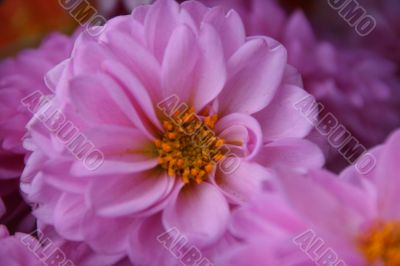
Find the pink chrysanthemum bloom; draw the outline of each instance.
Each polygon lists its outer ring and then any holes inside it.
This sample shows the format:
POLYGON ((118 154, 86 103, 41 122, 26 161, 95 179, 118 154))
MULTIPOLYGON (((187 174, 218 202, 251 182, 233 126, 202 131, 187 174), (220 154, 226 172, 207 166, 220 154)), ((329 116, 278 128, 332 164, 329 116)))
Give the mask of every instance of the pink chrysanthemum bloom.
POLYGON ((25 126, 32 117, 32 113, 21 104, 22 99, 37 89, 46 95, 52 92, 45 86, 44 76, 49 70, 69 56, 71 49, 71 42, 69 38, 60 34, 53 34, 44 41, 38 49, 29 49, 22 52, 14 58, 6 59, 0 62, 0 160, 0 179, 14 178, 19 177, 23 167, 23 155, 27 152, 22 146, 22 139, 26 132, 25 126))
POLYGON ((20 101, 37 89, 45 95, 52 92, 45 86, 44 75, 53 67, 69 56, 72 46, 72 41, 67 37, 60 34, 52 34, 36 49, 29 49, 22 52, 14 58, 6 59, 0 62, 0 198, 4 199, 6 211, 4 215, 0 220, 0 224, 6 224, 11 232, 18 231, 26 232, 32 229, 34 221, 30 215, 30 208, 24 202, 20 196, 19 183, 18 179, 22 173, 24 156, 27 152, 22 146, 22 139, 26 132, 26 125, 33 115, 20 101))
MULTIPOLYGON (((329 247, 334 251, 336 259, 340 258, 348 265, 356 266, 371 265, 382 265, 389 266, 400 265, 400 209, 399 205, 400 195, 400 183, 398 163, 400 156, 400 131, 396 131, 385 144, 370 151, 376 158, 376 165, 373 171, 366 176, 358 173, 354 167, 350 167, 343 171, 339 177, 320 171, 313 171, 306 177, 289 176, 282 178, 284 187, 292 203, 309 222, 311 227, 314 231, 304 235, 298 239, 298 246, 305 251, 310 251, 312 244, 318 237, 324 241, 324 246, 315 256, 319 255, 329 247)), ((329 262, 334 263, 332 257, 329 262)))
POLYGON ((303 139, 311 129, 311 125, 293 108, 293 104, 308 95, 301 87, 297 73, 286 64, 286 49, 268 36, 246 37, 241 20, 235 11, 225 14, 221 8, 210 9, 195 1, 189 1, 180 5, 171 0, 161 0, 150 6, 143 6, 134 10, 132 15, 117 17, 107 22, 101 35, 93 37, 84 32, 77 40, 71 56, 48 74, 48 84, 56 92, 52 104, 29 124, 31 138, 26 141, 26 147, 32 150, 23 178, 23 188, 29 200, 39 204, 34 215, 50 224, 65 238, 76 241, 85 241, 98 252, 116 253, 127 252, 129 238, 137 226, 137 219, 159 214, 164 228, 176 227, 200 248, 214 243, 224 232, 232 207, 247 200, 260 190, 267 170, 281 167, 302 170, 323 165, 323 157, 317 146, 303 139))
MULTIPOLYGON (((271 36, 281 42, 288 49, 288 62, 295 67, 303 77, 304 88, 315 97, 317 101, 323 104, 325 108, 321 118, 328 112, 332 112, 335 116, 362 144, 368 148, 381 143, 400 123, 400 119, 398 115, 400 108, 400 83, 395 79, 396 67, 392 62, 374 53, 360 49, 351 49, 338 47, 332 43, 318 39, 307 19, 301 11, 296 11, 288 17, 275 0, 204 0, 210 5, 222 5, 227 9, 234 8, 243 17, 247 31, 252 33, 271 36)), ((319 143, 328 156, 328 167, 336 170, 343 169, 343 165, 347 164, 335 149, 331 149, 324 136, 317 140, 313 135, 313 140, 319 143)))

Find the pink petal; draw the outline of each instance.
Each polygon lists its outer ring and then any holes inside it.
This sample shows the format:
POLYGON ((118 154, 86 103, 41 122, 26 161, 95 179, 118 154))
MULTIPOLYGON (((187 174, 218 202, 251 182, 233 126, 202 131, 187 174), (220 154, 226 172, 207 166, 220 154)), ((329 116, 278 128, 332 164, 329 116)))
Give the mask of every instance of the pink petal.
POLYGON ((178 27, 173 31, 166 49, 162 65, 162 77, 163 95, 162 100, 173 95, 179 96, 181 101, 187 104, 191 104, 192 98, 193 78, 194 68, 197 62, 199 55, 199 49, 197 45, 196 38, 192 30, 187 26, 183 25, 178 27), (185 67, 182 69, 182 62, 185 62, 185 67))
POLYGON ((101 65, 105 58, 114 58, 110 51, 103 46, 100 46, 93 37, 88 34, 84 32, 76 39, 74 46, 71 57, 71 63, 72 67, 71 72, 75 74, 92 74, 101 70, 101 65))
POLYGON ((305 98, 309 94, 300 87, 289 85, 282 85, 277 92, 276 96, 270 104, 264 109, 256 114, 255 115, 256 119, 260 122, 264 135, 264 141, 272 141, 284 138, 304 138, 311 130, 313 126, 300 111, 295 109, 294 105, 301 100, 305 98))
POLYGON ((116 91, 121 91, 120 87, 107 88, 104 83, 104 78, 101 76, 87 76, 75 78, 71 81, 71 86, 70 93, 77 112, 85 119, 91 123, 121 125, 128 126, 132 126, 131 118, 129 117, 129 113, 124 112, 118 102, 115 102, 111 96, 111 90, 116 91), (96 95, 96 97, 92 96, 96 95))
POLYGON ((270 168, 281 168, 286 169, 289 167, 303 172, 309 169, 322 167, 324 163, 324 157, 322 152, 317 145, 307 140, 290 138, 275 141, 265 145, 259 153, 256 159, 264 166, 270 168))
POLYGON ((147 103, 148 93, 153 99, 157 99, 154 97, 160 97, 161 93, 160 88, 160 81, 161 65, 150 51, 137 40, 130 35, 112 32, 112 37, 107 38, 107 46, 115 52, 118 56, 119 60, 112 60, 108 61, 105 70, 118 80, 121 80, 130 91, 143 91, 147 103), (136 89, 134 84, 142 84, 147 90, 147 92, 140 88, 136 89), (123 71, 121 74, 119 70, 121 67, 123 71), (131 79, 135 83, 129 83, 131 79), (129 74, 133 75, 132 79, 129 74))
MULTIPOLYGON (((103 65, 105 72, 109 73, 125 90, 128 96, 134 96, 129 99, 131 103, 135 108, 135 109, 139 114, 142 121, 146 128, 152 135, 156 134, 157 130, 162 128, 156 115, 155 108, 155 103, 153 102, 160 94, 156 89, 151 89, 160 87, 156 78, 159 72, 155 72, 143 74, 144 75, 148 74, 147 78, 143 78, 146 82, 142 83, 129 69, 118 62, 112 61, 105 61, 103 65)), ((144 62, 139 62, 140 68, 145 69, 144 62)), ((135 54, 141 53, 137 50, 135 54)), ((130 45, 130 50, 133 50, 130 45)))
POLYGON ((45 75, 44 80, 47 87, 53 92, 55 92, 55 88, 57 87, 58 82, 59 82, 66 67, 70 62, 71 59, 67 59, 55 66, 45 75))
POLYGON ((239 15, 235 10, 230 10, 226 15, 223 8, 217 7, 218 8, 213 8, 208 12, 204 18, 204 21, 211 24, 216 30, 221 38, 224 54, 226 59, 229 59, 245 42, 246 35, 243 23, 239 15))
POLYGON ((201 29, 198 41, 199 43, 201 55, 196 70, 196 79, 195 88, 193 92, 194 106, 196 110, 200 110, 220 93, 224 86, 227 78, 227 73, 224 56, 223 55, 223 49, 220 37, 214 28, 210 25, 206 23, 202 23, 201 29))
POLYGON ((244 203, 249 201, 253 197, 262 191, 262 181, 267 179, 271 177, 271 174, 263 167, 256 163, 241 160, 236 170, 229 174, 225 173, 220 168, 216 171, 215 182, 232 203, 244 203))
POLYGON ((310 175, 316 185, 318 185, 334 195, 339 200, 346 203, 346 207, 350 207, 361 216, 362 216, 366 219, 376 216, 376 212, 375 197, 368 195, 369 191, 361 188, 363 187, 354 186, 340 179, 336 176, 328 172, 317 170, 310 171, 310 175))
POLYGON ((179 8, 178 4, 174 1, 158 1, 153 5, 151 6, 148 12, 144 22, 146 37, 146 41, 147 45, 158 60, 160 62, 162 62, 164 55, 169 39, 179 20, 179 8))
POLYGON ((163 223, 166 228, 170 228, 175 227, 186 236, 190 242, 201 247, 214 242, 222 235, 226 227, 229 216, 229 207, 223 195, 212 184, 205 183, 191 187, 187 187, 182 189, 176 199, 164 210, 163 217, 163 223))
POLYGON ((135 264, 168 266, 169 265, 174 265, 178 261, 169 251, 163 244, 157 241, 157 237, 162 234, 166 231, 162 225, 161 220, 161 215, 155 215, 145 219, 136 225, 129 239, 129 250, 128 250, 131 261, 135 264))
POLYGON ((254 157, 258 153, 261 148, 263 141, 262 136, 262 132, 259 124, 257 120, 250 116, 245 114, 237 113, 233 113, 221 118, 217 123, 215 129, 216 134, 223 139, 229 148, 232 148, 233 153, 235 148, 240 148, 243 152, 243 154, 237 154, 241 157, 246 157, 246 159, 250 159, 254 157))
POLYGON ((54 214, 54 225, 58 233, 62 236, 70 240, 77 241, 82 241, 83 237, 80 225, 83 218, 87 210, 84 204, 84 197, 74 194, 63 193, 63 194, 58 201, 55 207, 54 214))
POLYGON ((306 229, 306 224, 288 202, 278 193, 263 193, 252 199, 250 203, 241 208, 237 209, 233 214, 229 229, 233 234, 236 237, 244 239, 259 239, 268 236, 276 238, 286 237, 306 229))
POLYGON ((175 180, 165 174, 158 174, 153 171, 151 172, 143 172, 127 176, 112 176, 100 182, 98 180, 94 180, 90 187, 87 195, 87 199, 90 204, 99 215, 111 217, 116 217, 138 213, 154 205, 161 200, 172 191, 175 183, 175 180))
POLYGON ((271 39, 264 37, 257 37, 249 40, 228 60, 228 82, 219 96, 222 113, 242 112, 250 114, 261 110, 268 105, 274 96, 277 89, 282 79, 286 62, 286 51, 282 45, 271 39))
POLYGON ((108 159, 112 156, 119 157, 124 154, 136 153, 151 154, 152 152, 152 141, 148 139, 148 137, 139 130, 134 128, 130 128, 121 126, 105 125, 99 125, 90 129, 83 131, 84 135, 94 144, 95 148, 101 151, 108 159), (117 136, 110 141, 110 136, 117 136))
POLYGON ((157 166, 158 162, 157 158, 149 159, 141 155, 133 155, 129 157, 127 155, 124 159, 131 159, 126 161, 116 160, 104 160, 101 164, 97 169, 93 170, 89 168, 81 161, 76 161, 73 165, 71 170, 71 174, 77 176, 90 176, 97 175, 95 176, 113 175, 117 175, 133 173, 139 172, 151 169, 157 166))
POLYGON ((134 19, 142 24, 144 24, 145 19, 150 9, 150 6, 148 5, 143 5, 136 7, 132 12, 132 16, 134 19))
POLYGON ((195 21, 196 25, 196 28, 200 28, 200 26, 203 20, 204 16, 207 12, 209 9, 203 4, 197 1, 185 1, 181 4, 181 8, 189 13, 191 18, 195 21))
MULTIPOLYGON (((317 184, 305 176, 301 176, 294 173, 282 173, 280 177, 284 191, 293 206, 319 230, 324 234, 329 235, 337 241, 351 244, 354 237, 354 232, 358 231, 360 224, 365 220, 365 215, 360 215, 356 210, 351 207, 351 196, 339 198, 329 191, 329 187, 326 188, 317 184)), ((332 182, 342 182, 332 176, 332 182)), ((320 172, 315 171, 314 177, 320 172)), ((351 190, 351 186, 349 185, 349 189, 351 190)))
POLYGON ((97 216, 93 213, 87 213, 82 223, 82 231, 84 234, 84 238, 86 242, 90 245, 92 249, 99 253, 106 254, 114 255, 123 252, 127 249, 129 233, 131 232, 134 221, 130 218, 126 217, 122 218, 105 218, 97 216))

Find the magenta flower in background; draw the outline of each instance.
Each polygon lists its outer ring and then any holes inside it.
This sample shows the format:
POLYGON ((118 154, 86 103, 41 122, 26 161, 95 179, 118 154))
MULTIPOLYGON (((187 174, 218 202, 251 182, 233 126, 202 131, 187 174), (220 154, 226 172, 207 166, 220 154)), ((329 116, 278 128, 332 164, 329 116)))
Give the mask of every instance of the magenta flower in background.
POLYGON ((34 224, 34 220, 30 213, 30 208, 23 200, 20 194, 19 183, 19 178, 22 172, 24 164, 24 157, 27 152, 22 145, 22 140, 26 132, 26 124, 33 116, 31 112, 21 103, 22 99, 37 90, 46 95, 52 93, 45 85, 44 76, 50 69, 63 60, 69 55, 72 47, 70 38, 59 34, 52 34, 44 41, 39 48, 26 50, 17 55, 15 58, 10 58, 2 61, 0 65, 0 165, 0 198, 3 198, 6 211, 0 219, 0 223, 8 226, 9 230, 13 232, 17 231, 28 232, 33 229, 34 224))
MULTIPOLYGON (((293 108, 293 104, 308 95, 301 87, 300 79, 296 71, 286 64, 286 49, 273 39, 264 36, 246 37, 241 20, 235 11, 224 13, 221 8, 208 8, 193 0, 179 5, 171 0, 161 0, 150 6, 142 6, 135 9, 132 15, 117 17, 108 22, 100 36, 94 38, 83 32, 76 40, 71 57, 51 71, 47 77, 49 88, 55 91, 53 105, 61 111, 65 118, 50 122, 52 132, 35 118, 29 124, 30 138, 26 140, 26 147, 32 150, 22 180, 22 187, 29 201, 38 205, 34 212, 39 221, 53 226, 61 236, 68 240, 88 243, 97 253, 124 254, 129 249, 134 251, 142 243, 128 241, 139 225, 153 219, 166 230, 175 226, 194 244, 200 248, 212 245, 224 234, 232 208, 248 200, 262 190, 262 182, 275 169, 283 167, 304 171, 309 168, 321 167, 324 160, 317 146, 303 139, 311 129, 311 125, 293 108), (83 146, 70 148, 74 145, 73 125, 105 156, 98 168, 90 171, 84 160, 79 160, 71 153, 75 150, 81 159, 87 151, 83 146), (233 157, 238 165, 232 172, 221 166, 233 157), (175 105, 186 104, 188 108, 168 108, 175 105), (64 125, 59 120, 72 122, 64 125)), ((130 256, 134 263, 145 263, 134 256, 130 256)))
MULTIPOLYGON (((53 93, 46 87, 44 77, 47 72, 56 65, 69 56, 72 46, 72 41, 67 37, 60 34, 53 34, 46 39, 39 48, 26 50, 17 55, 16 58, 10 58, 2 61, 0 65, 0 104, 1 108, 0 117, 0 140, 2 152, 0 154, 6 158, 7 153, 13 158, 10 162, 18 162, 23 163, 22 159, 15 160, 15 156, 19 155, 23 156, 27 151, 22 147, 22 139, 26 132, 25 126, 32 116, 32 113, 25 107, 21 104, 21 100, 37 90, 41 91, 45 95, 53 93)), ((16 171, 0 176, 0 178, 18 177, 20 172, 16 171)), ((9 167, 7 160, 1 160, 5 165, 2 169, 9 167)))
MULTIPOLYGON (((357 266, 370 265, 383 265, 388 266, 400 264, 399 248, 400 232, 400 213, 398 199, 400 194, 398 160, 400 156, 400 131, 395 131, 384 145, 377 147, 370 151, 377 158, 377 164, 373 171, 366 176, 360 175, 353 167, 349 167, 340 174, 339 178, 329 173, 320 170, 312 171, 306 176, 287 175, 285 178, 281 178, 285 192, 295 208, 309 221, 310 227, 347 265, 357 266)), ((312 237, 305 235, 299 241, 299 246, 306 250, 311 247, 312 237)))
POLYGON ((331 41, 352 47, 362 47, 376 52, 384 56, 389 60, 398 63, 400 62, 400 55, 399 51, 400 43, 400 22, 398 12, 400 5, 399 1, 393 0, 378 1, 368 0, 359 2, 360 6, 365 9, 367 13, 373 17, 376 21, 376 27, 369 35, 362 37, 356 34, 355 33, 353 28, 348 26, 347 22, 337 23, 336 19, 338 15, 336 10, 332 10, 325 2, 316 2, 319 11, 318 14, 312 14, 315 26, 322 26, 322 29, 317 30, 318 34, 323 35, 330 39, 331 41), (338 25, 338 28, 331 31, 327 31, 332 28, 338 25))

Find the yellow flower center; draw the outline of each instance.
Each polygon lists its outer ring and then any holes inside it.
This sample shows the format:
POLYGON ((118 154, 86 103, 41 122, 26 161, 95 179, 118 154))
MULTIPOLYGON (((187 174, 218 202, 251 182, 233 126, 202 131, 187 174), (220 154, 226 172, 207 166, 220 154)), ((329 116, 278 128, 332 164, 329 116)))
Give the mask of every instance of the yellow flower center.
POLYGON ((213 130, 218 119, 218 115, 211 115, 197 116, 192 107, 182 114, 177 112, 171 117, 165 117, 162 121, 164 132, 161 138, 154 141, 158 152, 160 166, 164 168, 170 177, 180 177, 185 184, 194 182, 199 184, 206 180, 208 176, 213 170, 215 165, 224 158, 225 151, 223 150, 224 140, 216 136, 213 130))
POLYGON ((360 250, 363 254, 366 259, 370 264, 377 263, 382 263, 386 266, 400 266, 400 221, 395 221, 393 222, 378 222, 365 233, 358 238, 358 246, 360 250))

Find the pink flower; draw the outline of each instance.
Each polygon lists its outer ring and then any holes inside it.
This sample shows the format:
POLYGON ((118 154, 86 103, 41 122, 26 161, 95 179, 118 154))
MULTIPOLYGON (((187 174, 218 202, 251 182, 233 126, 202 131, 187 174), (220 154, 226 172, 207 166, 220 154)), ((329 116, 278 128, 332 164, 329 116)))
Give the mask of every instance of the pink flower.
POLYGON ((37 89, 44 94, 51 94, 51 91, 45 86, 44 75, 53 67, 69 56, 71 48, 71 40, 65 36, 58 34, 53 34, 44 41, 38 49, 29 49, 22 52, 14 58, 3 60, 0 64, 0 167, 0 179, 15 178, 19 177, 23 167, 23 155, 27 152, 22 146, 22 139, 26 132, 25 126, 32 116, 32 113, 21 104, 22 99, 37 89))
POLYGON ((24 164, 24 157, 27 152, 22 145, 22 139, 26 133, 26 124, 33 116, 31 112, 21 104, 21 100, 36 90, 46 94, 51 94, 51 91, 46 87, 45 83, 44 76, 50 69, 70 55, 72 41, 67 37, 60 34, 52 34, 36 49, 29 49, 22 52, 15 57, 3 60, 0 64, 0 201, 2 197, 4 201, 3 207, 6 209, 0 213, 4 213, 0 220, 0 224, 8 226, 9 230, 13 232, 18 231, 27 232, 33 228, 34 220, 30 213, 30 208, 23 200, 20 194, 19 185, 19 178, 22 172, 24 164))
MULTIPOLYGON (((281 179, 286 192, 293 205, 310 222, 310 226, 320 238, 324 240, 326 246, 330 246, 347 265, 400 265, 399 249, 398 242, 400 238, 400 209, 398 204, 400 195, 398 160, 400 156, 400 131, 396 131, 385 144, 370 151, 376 158, 376 165, 373 171, 365 176, 360 175, 354 167, 349 167, 340 174, 339 178, 326 172, 320 171, 312 171, 305 177, 297 177, 290 175, 281 179)), ((312 237, 305 237, 299 240, 299 246, 306 250, 310 247, 312 237)))
MULTIPOLYGON (((374 53, 360 49, 352 49, 337 47, 332 43, 318 39, 302 11, 297 11, 287 17, 275 0, 236 0, 232 1, 216 0, 207 0, 214 5, 223 5, 228 9, 233 8, 241 14, 248 32, 271 36, 281 42, 288 49, 288 63, 294 66, 302 76, 304 84, 304 88, 325 106, 325 113, 332 112, 337 118, 362 144, 368 148, 381 143, 391 131, 395 129, 400 123, 400 119, 398 115, 400 108, 400 83, 395 79, 396 67, 392 62, 374 53)), ((328 157, 328 167, 336 170, 342 169, 345 162, 334 148, 329 151, 329 145, 323 136, 324 140, 318 140, 328 157)))
POLYGON ((323 165, 323 157, 317 146, 303 139, 311 129, 311 125, 293 108, 293 104, 308 95, 301 87, 300 79, 295 70, 286 65, 286 49, 271 38, 263 36, 246 37, 241 20, 235 12, 224 13, 220 8, 209 9, 194 0, 179 5, 171 0, 161 0, 150 6, 137 7, 130 16, 117 17, 109 21, 99 37, 94 38, 84 33, 76 40, 71 57, 51 71, 47 77, 50 88, 55 91, 53 106, 63 113, 44 123, 35 118, 29 124, 31 138, 25 142, 32 152, 23 175, 22 187, 29 200, 39 206, 34 212, 38 219, 54 227, 61 236, 69 240, 86 242, 97 252, 111 254, 124 253, 130 247, 129 239, 141 223, 158 214, 162 228, 176 227, 194 244, 200 248, 212 245, 224 234, 231 209, 248 200, 261 189, 262 181, 275 169, 281 167, 300 170, 323 165), (88 169, 95 161, 87 147, 95 148, 105 156, 93 171, 88 169), (90 140, 89 146, 82 143, 73 148, 76 138, 90 140), (85 138, 71 134, 72 124, 85 138), (236 166, 233 170, 225 166, 233 160, 236 166))

